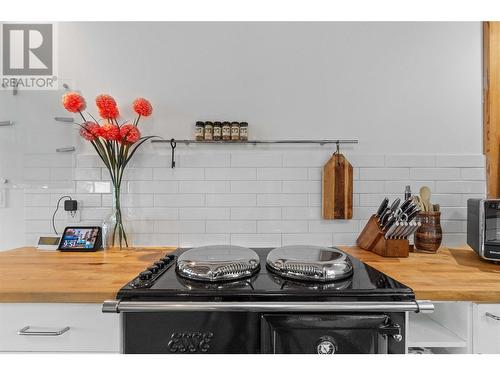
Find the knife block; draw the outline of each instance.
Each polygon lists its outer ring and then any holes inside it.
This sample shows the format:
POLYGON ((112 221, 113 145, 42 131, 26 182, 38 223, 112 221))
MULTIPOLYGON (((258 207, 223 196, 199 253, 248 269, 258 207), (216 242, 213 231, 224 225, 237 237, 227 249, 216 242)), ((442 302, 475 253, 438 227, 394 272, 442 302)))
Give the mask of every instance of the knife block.
POLYGON ((358 237, 356 242, 359 247, 365 250, 371 251, 379 255, 386 257, 408 257, 409 251, 409 241, 406 239, 386 239, 385 234, 380 227, 376 216, 372 215, 362 231, 358 237))

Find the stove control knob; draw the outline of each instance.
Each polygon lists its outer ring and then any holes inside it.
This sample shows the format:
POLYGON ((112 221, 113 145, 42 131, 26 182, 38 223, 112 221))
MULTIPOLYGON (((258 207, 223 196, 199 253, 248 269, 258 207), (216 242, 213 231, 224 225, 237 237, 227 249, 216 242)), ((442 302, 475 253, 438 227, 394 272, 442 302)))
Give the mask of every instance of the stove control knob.
POLYGON ((160 260, 160 261, 155 262, 154 265, 158 267, 159 269, 163 269, 165 266, 165 262, 160 260))
POLYGON ((139 274, 139 279, 143 281, 146 281, 151 279, 153 275, 151 271, 144 271, 139 274))
POLYGON ((162 261, 166 264, 172 263, 171 262, 172 260, 173 259, 167 256, 162 258, 161 257, 161 261, 162 261))
POLYGON ((154 274, 158 273, 159 269, 159 267, 155 265, 151 266, 146 269, 151 272, 153 274, 154 274))
POLYGON ((317 354, 335 354, 335 353, 337 349, 334 339, 330 336, 324 336, 320 338, 319 338, 316 344, 316 350, 317 354))

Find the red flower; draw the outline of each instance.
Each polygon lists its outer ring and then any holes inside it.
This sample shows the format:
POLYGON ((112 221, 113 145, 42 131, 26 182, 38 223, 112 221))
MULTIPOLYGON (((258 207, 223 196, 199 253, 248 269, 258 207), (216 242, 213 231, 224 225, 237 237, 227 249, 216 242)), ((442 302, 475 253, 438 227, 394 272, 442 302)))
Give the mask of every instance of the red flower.
POLYGON ((131 144, 136 142, 140 139, 141 135, 140 131, 139 130, 136 126, 129 124, 125 125, 123 125, 120 129, 120 134, 123 141, 127 143, 131 143, 131 144))
POLYGON ((93 122, 85 122, 80 130, 80 135, 85 139, 89 141, 95 141, 100 134, 100 126, 97 124, 93 122))
POLYGON ((86 107, 86 103, 84 98, 79 94, 75 92, 68 92, 63 95, 62 99, 62 103, 65 109, 69 111, 74 113, 83 111, 86 107))
POLYGON ((133 103, 133 110, 138 114, 144 117, 149 117, 152 113, 153 109, 149 101, 143 98, 137 98, 133 103))
POLYGON ((119 111, 115 100, 111 95, 103 94, 96 97, 96 104, 98 108, 101 117, 105 119, 116 119, 119 115, 119 111))
POLYGON ((120 129, 119 127, 115 125, 110 123, 106 123, 100 127, 99 135, 103 138, 109 141, 119 141, 121 140, 120 129))

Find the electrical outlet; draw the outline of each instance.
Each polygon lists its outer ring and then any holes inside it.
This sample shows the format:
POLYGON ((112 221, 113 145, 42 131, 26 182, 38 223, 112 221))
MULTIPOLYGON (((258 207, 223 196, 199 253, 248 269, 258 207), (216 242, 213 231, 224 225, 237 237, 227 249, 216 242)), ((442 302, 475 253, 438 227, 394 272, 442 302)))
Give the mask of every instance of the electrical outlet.
POLYGON ((74 212, 73 211, 73 215, 71 212, 67 212, 67 222, 72 224, 77 223, 79 223, 81 220, 81 215, 79 210, 74 212))

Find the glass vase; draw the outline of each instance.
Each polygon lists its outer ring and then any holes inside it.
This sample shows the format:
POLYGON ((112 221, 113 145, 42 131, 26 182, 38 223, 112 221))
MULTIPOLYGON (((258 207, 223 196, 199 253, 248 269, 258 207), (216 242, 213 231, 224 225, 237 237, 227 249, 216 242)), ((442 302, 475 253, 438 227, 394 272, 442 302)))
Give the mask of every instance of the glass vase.
POLYGON ((103 248, 108 249, 116 247, 122 248, 127 247, 131 244, 129 235, 126 230, 128 226, 127 217, 124 213, 121 206, 120 186, 117 187, 113 187, 112 198, 112 207, 111 212, 103 221, 102 226, 103 248))

